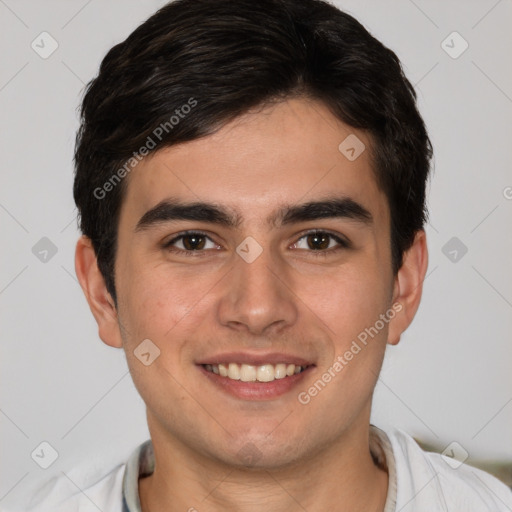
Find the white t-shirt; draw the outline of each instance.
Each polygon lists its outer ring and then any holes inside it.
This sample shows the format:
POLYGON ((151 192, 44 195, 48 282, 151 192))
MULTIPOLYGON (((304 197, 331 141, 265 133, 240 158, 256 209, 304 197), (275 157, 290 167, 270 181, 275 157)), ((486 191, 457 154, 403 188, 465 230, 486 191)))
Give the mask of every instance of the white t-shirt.
MULTIPOLYGON (((512 512, 512 490, 498 479, 483 471, 465 464, 457 466, 455 459, 448 459, 438 454, 423 451, 413 438, 400 429, 391 429, 386 432, 370 424, 370 447, 375 463, 387 469, 389 476, 388 492, 384 512, 512 512)), ((64 476, 57 477, 47 483, 38 495, 45 494, 44 499, 36 498, 28 512, 118 512, 141 512, 138 490, 138 478, 153 473, 155 463, 151 440, 147 440, 135 449, 126 463, 121 463, 109 471, 96 468, 93 472, 72 473, 73 482, 64 476)))

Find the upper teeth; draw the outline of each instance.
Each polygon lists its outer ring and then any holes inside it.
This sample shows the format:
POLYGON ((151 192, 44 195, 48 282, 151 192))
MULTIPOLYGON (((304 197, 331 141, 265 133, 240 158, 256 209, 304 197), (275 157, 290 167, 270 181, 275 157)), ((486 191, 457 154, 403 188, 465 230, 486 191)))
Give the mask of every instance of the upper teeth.
POLYGON ((259 381, 260 382, 268 382, 298 373, 305 369, 305 366, 297 366, 293 364, 286 364, 282 363, 274 365, 270 364, 256 366, 245 364, 229 363, 217 365, 207 364, 205 366, 206 370, 227 378, 249 382, 259 381))

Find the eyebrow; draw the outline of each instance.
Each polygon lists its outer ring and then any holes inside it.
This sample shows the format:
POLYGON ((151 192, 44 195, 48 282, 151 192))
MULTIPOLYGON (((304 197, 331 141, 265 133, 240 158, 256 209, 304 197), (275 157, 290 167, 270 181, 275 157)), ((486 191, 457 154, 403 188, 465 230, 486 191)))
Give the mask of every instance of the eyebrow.
MULTIPOLYGON (((184 220, 210 223, 229 228, 238 228, 244 220, 240 214, 226 209, 213 203, 201 202, 185 202, 172 198, 163 200, 145 213, 139 220, 135 228, 135 232, 145 231, 167 222, 184 220)), ((278 211, 267 218, 267 224, 275 227, 322 219, 335 218, 345 218, 356 221, 369 228, 374 222, 372 214, 363 205, 348 197, 334 197, 295 205, 288 205, 281 207, 278 211)))

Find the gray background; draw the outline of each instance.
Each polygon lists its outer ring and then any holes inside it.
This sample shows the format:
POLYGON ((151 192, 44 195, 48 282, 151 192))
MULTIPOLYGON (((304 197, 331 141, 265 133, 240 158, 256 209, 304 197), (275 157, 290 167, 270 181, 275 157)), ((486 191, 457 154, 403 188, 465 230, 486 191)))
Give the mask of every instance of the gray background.
MULTIPOLYGON (((77 121, 76 111, 83 87, 96 73, 103 55, 164 2, 125 0, 54 1, 0 0, 0 32, 2 55, 0 70, 1 150, 0 218, 3 248, 0 271, 1 361, 0 429, 1 433, 0 506, 13 507, 22 503, 32 487, 79 464, 105 461, 106 465, 120 461, 148 436, 144 406, 131 381, 123 352, 103 344, 74 272, 74 246, 78 236, 72 192, 72 154, 77 121), (42 469, 30 456, 43 440, 49 442, 60 455, 48 469, 42 469), (55 52, 44 60, 31 47, 32 40, 42 46, 40 33, 46 30, 59 44, 55 52), (45 236, 58 250, 41 261, 31 250, 45 236)), ((430 223, 427 228, 430 261, 421 307, 414 322, 397 347, 389 347, 375 397, 372 422, 382 427, 394 425, 423 440, 435 442, 442 448, 455 440, 474 458, 512 459, 512 196, 511 143, 512 137, 511 0, 411 1, 349 0, 335 3, 354 15, 374 34, 397 53, 418 92, 420 108, 428 126, 435 151, 435 169, 429 189, 430 223), (457 59, 447 54, 441 43, 454 55, 462 49, 462 40, 449 36, 456 30, 470 46, 457 59), (442 249, 455 236, 455 245, 442 249), (461 244, 468 248, 462 257, 461 244)))

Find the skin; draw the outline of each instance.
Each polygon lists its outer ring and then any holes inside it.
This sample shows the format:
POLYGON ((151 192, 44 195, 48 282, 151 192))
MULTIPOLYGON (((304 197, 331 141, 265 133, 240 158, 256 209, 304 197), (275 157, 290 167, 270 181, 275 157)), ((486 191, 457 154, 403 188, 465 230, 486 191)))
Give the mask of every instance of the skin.
MULTIPOLYGON (((156 458, 156 472, 138 482, 143 511, 177 510, 222 511, 358 510, 383 511, 389 475, 374 465, 369 450, 369 426, 372 397, 387 344, 396 345, 418 309, 428 260, 425 231, 419 231, 396 277, 391 274, 390 211, 385 195, 377 188, 369 149, 351 163, 337 148, 349 134, 354 134, 370 148, 369 136, 340 122, 319 102, 296 98, 243 115, 211 136, 158 151, 143 161, 130 173, 126 197, 121 209, 115 277, 119 303, 116 308, 99 271, 90 241, 82 236, 76 246, 76 272, 98 326, 101 339, 110 346, 124 348, 132 377, 147 407, 147 418, 156 458), (273 400, 253 401, 232 397, 211 384, 195 364, 206 356, 237 350, 289 352, 315 362, 315 366, 300 387, 273 400), (136 223, 145 212, 169 196, 189 201, 210 201, 236 211, 243 219, 237 228, 227 228, 205 222, 181 221, 166 222, 143 232, 135 232, 136 223), (265 219, 280 207, 324 198, 334 193, 351 196, 371 212, 375 221, 370 227, 348 218, 331 218, 269 228, 265 219), (298 402, 297 393, 308 389, 348 349, 359 333, 372 325, 397 302, 403 307, 307 406, 298 402), (161 247, 183 230, 204 230, 210 239, 200 255, 184 256, 161 247), (307 244, 304 232, 315 228, 349 238, 353 247, 329 253, 337 244, 333 239, 323 255, 307 244), (143 339, 150 339, 162 352, 150 366, 144 366, 133 354, 143 339), (250 265, 236 253, 237 246, 250 235, 264 250, 250 265), (245 448, 258 455, 245 464, 239 452, 245 448)), ((173 247, 184 250, 183 239, 173 247)))

